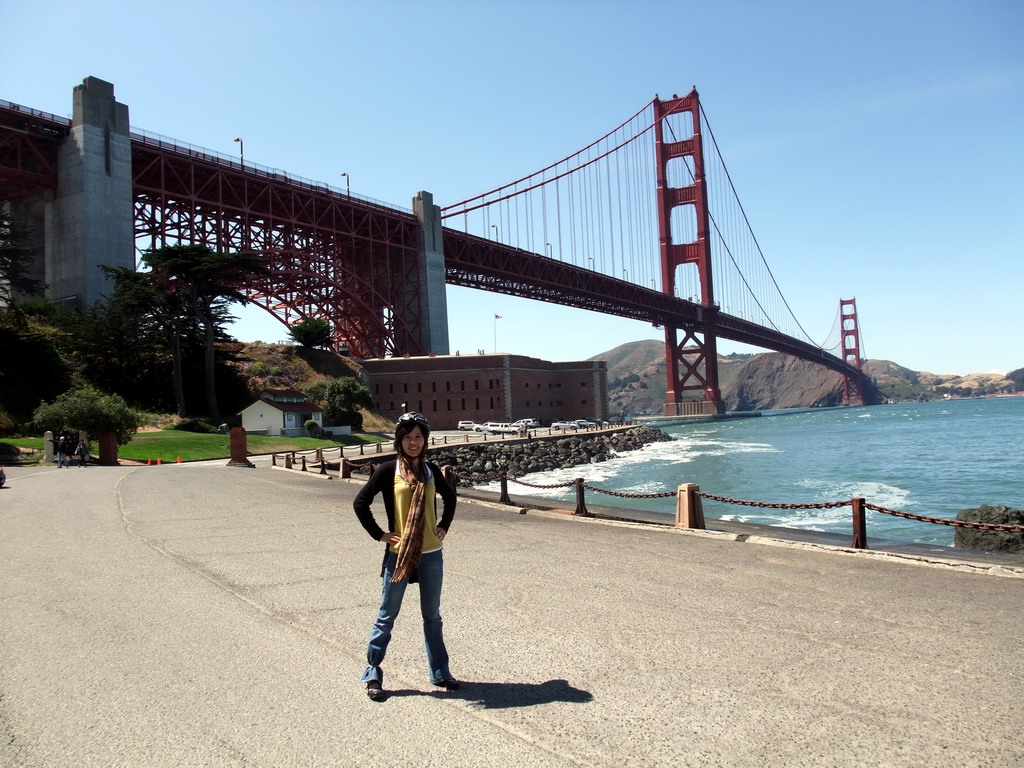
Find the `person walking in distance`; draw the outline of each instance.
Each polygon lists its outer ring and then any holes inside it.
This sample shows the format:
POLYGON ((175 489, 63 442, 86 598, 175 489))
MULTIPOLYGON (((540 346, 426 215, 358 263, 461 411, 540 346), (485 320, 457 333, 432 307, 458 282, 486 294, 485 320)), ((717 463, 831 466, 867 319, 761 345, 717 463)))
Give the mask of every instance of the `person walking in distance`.
POLYGON ((79 466, 84 468, 87 464, 89 453, 88 445, 86 443, 84 439, 80 439, 75 451, 75 455, 77 455, 79 459, 79 466))
POLYGON ((367 666, 361 678, 370 699, 378 701, 384 698, 382 665, 408 583, 418 583, 430 682, 451 691, 460 686, 449 670, 449 656, 443 639, 440 601, 443 576, 442 544, 453 520, 457 496, 436 465, 425 460, 430 426, 420 413, 405 413, 396 422, 394 446, 397 459, 380 464, 352 503, 359 522, 373 539, 386 544, 382 573, 383 585, 380 608, 372 628, 367 651, 367 666), (379 494, 382 498, 389 528, 383 530, 372 515, 371 504, 379 494), (439 521, 435 504, 436 494, 440 494, 443 504, 439 521))
POLYGON ((53 445, 58 468, 62 468, 69 465, 69 460, 68 455, 71 450, 69 443, 65 435, 61 434, 56 440, 52 440, 53 445))

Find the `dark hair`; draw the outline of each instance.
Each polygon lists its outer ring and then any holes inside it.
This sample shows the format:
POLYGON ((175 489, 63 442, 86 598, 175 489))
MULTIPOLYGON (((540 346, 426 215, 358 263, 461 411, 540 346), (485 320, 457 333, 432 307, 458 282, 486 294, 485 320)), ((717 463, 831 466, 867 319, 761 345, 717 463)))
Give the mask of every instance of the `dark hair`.
MULTIPOLYGON (((395 453, 402 457, 406 457, 401 446, 402 439, 412 431, 415 427, 419 427, 423 435, 425 440, 429 437, 430 431, 429 425, 425 418, 417 414, 407 414, 397 421, 395 432, 394 447, 395 453), (405 416, 416 416, 419 418, 405 418, 405 416)), ((424 454, 428 446, 424 445, 424 454)))

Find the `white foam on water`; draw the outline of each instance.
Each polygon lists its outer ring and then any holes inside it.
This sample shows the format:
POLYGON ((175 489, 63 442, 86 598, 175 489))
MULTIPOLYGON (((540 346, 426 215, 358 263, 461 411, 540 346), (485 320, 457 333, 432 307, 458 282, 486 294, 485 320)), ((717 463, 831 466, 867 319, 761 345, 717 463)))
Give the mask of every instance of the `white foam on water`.
MULTIPOLYGON (((587 484, 623 493, 660 493, 675 490, 675 486, 669 487, 656 480, 643 480, 631 483, 631 475, 637 474, 636 469, 641 466, 643 476, 658 475, 656 467, 672 467, 687 464, 702 456, 720 456, 732 454, 778 452, 771 444, 723 440, 709 431, 694 433, 668 441, 649 444, 638 450, 621 452, 607 461, 524 475, 523 480, 541 485, 567 483, 583 476, 587 484)), ((565 499, 576 493, 572 487, 546 489, 521 485, 510 481, 510 492, 542 498, 565 499)), ((476 487, 489 492, 500 492, 500 483, 495 482, 476 487)))
POLYGON ((840 501, 857 497, 862 497, 872 504, 902 511, 906 507, 913 506, 914 502, 910 498, 910 491, 880 482, 829 481, 805 479, 798 481, 796 485, 816 492, 817 502, 840 501))

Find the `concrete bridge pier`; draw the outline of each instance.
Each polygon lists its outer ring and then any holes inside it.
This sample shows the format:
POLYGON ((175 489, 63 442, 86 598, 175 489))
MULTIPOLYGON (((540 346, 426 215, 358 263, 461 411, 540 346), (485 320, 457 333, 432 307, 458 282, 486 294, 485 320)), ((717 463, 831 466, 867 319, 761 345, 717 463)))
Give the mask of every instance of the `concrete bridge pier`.
POLYGON ((90 76, 73 90, 73 124, 70 134, 58 150, 58 185, 55 195, 48 199, 45 208, 45 273, 48 284, 47 295, 55 301, 80 310, 89 307, 109 291, 110 283, 99 268, 103 265, 134 268, 133 210, 131 144, 128 106, 115 101, 113 84, 90 76))
POLYGON ((420 304, 422 313, 421 348, 424 354, 449 355, 449 344, 443 237, 440 207, 434 204, 432 194, 421 190, 412 200, 413 210, 421 225, 419 246, 420 304))

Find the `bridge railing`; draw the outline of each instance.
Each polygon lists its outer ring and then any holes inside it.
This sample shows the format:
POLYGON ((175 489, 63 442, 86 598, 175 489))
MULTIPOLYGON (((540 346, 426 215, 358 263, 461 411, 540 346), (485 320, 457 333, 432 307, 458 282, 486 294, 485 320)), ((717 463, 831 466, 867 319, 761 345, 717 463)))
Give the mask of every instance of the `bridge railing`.
POLYGON ((0 99, 0 109, 4 109, 8 111, 26 114, 43 119, 50 122, 70 127, 72 123, 70 118, 58 116, 53 114, 0 99))
POLYGON ((412 214, 411 209, 385 202, 316 180, 294 175, 282 170, 247 161, 243 163, 240 158, 184 142, 152 132, 136 128, 131 131, 130 136, 132 140, 148 146, 223 165, 270 180, 281 181, 312 191, 329 193, 337 196, 355 199, 370 205, 392 211, 399 211, 412 214))
POLYGON ((622 498, 648 499, 677 497, 676 527, 705 529, 705 523, 699 499, 707 499, 726 503, 763 508, 790 509, 826 509, 850 506, 853 533, 850 548, 868 550, 866 520, 867 510, 921 522, 980 530, 1014 533, 1024 533, 1024 525, 986 523, 931 517, 904 512, 869 503, 862 497, 830 502, 799 504, 741 500, 702 492, 696 484, 682 484, 672 491, 639 494, 615 491, 587 484, 583 478, 556 484, 535 484, 510 476, 503 471, 489 475, 464 475, 455 471, 453 476, 471 485, 498 481, 501 485, 499 503, 516 506, 508 496, 507 484, 511 482, 527 487, 543 489, 576 487, 576 507, 573 515, 594 517, 586 508, 585 489, 622 498))
MULTIPOLYGON (((504 470, 487 474, 464 474, 451 466, 445 466, 442 470, 451 484, 479 485, 497 482, 501 485, 498 503, 521 508, 520 514, 527 512, 523 506, 512 501, 508 491, 508 484, 513 483, 528 488, 544 489, 575 488, 576 505, 572 514, 581 517, 596 517, 586 507, 585 490, 622 498, 649 499, 677 497, 675 528, 705 529, 705 524, 701 500, 706 499, 734 505, 779 509, 832 509, 851 506, 852 537, 850 549, 868 549, 866 510, 921 522, 979 530, 1024 534, 1024 525, 996 524, 931 517, 904 512, 873 504, 862 497, 836 501, 815 503, 783 503, 743 500, 702 492, 696 484, 688 483, 680 485, 674 490, 649 493, 630 493, 601 488, 587 483, 584 478, 552 484, 533 483, 510 475, 504 470)), ((356 465, 344 458, 344 447, 340 447, 338 462, 330 462, 326 457, 327 449, 317 449, 306 452, 293 451, 282 455, 282 463, 278 465, 278 454, 272 455, 272 465, 307 472, 315 465, 320 475, 328 475, 328 469, 338 471, 341 477, 348 478, 353 470, 373 472, 377 463, 372 460, 366 465, 356 465), (309 463, 305 457, 314 454, 309 463)), ((381 443, 377 443, 373 452, 380 454, 384 452, 381 443)))

